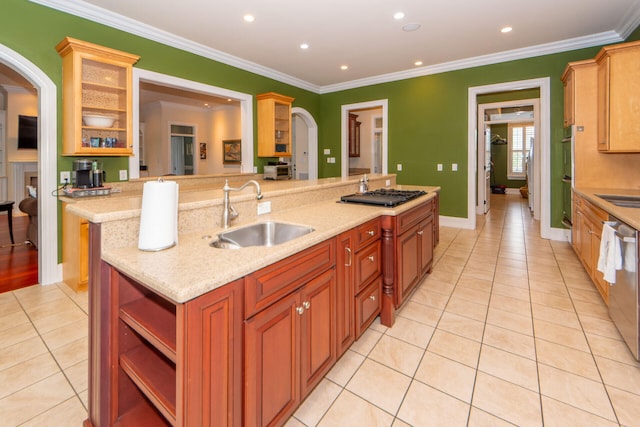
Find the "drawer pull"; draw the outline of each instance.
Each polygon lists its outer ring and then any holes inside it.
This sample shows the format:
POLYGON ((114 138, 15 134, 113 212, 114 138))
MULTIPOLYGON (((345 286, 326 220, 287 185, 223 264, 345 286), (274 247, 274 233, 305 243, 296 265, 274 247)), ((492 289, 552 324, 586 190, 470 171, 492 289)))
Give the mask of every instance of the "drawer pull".
POLYGON ((367 234, 371 236, 374 236, 375 235, 375 231, 374 230, 371 230, 367 231, 367 234))
POLYGON ((376 296, 374 295, 370 295, 369 299, 372 299, 370 300, 374 301, 376 300, 376 296))
POLYGON ((375 262, 375 259, 373 255, 369 255, 371 256, 368 256, 368 258, 371 262, 375 262))
POLYGON ((348 262, 344 265, 347 267, 351 267, 352 263, 352 252, 350 248, 348 247, 346 247, 345 250, 347 252, 348 256, 348 262))
POLYGON ((304 301, 303 304, 304 309, 309 310, 310 306, 310 302, 308 301, 304 301))

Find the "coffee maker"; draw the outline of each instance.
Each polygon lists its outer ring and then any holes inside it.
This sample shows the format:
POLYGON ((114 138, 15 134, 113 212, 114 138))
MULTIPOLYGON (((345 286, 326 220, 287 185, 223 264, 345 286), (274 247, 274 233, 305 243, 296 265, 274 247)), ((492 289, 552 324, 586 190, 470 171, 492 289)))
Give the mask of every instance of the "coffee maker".
POLYGON ((98 162, 87 159, 81 159, 73 161, 72 182, 72 186, 75 188, 97 188, 103 186, 103 171, 98 166, 98 162))

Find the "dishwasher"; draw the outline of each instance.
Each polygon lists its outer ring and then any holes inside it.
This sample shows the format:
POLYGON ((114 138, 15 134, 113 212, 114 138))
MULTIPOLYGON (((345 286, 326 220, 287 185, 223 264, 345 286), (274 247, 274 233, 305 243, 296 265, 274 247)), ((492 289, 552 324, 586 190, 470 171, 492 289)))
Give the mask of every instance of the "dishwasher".
POLYGON ((621 268, 617 270, 615 283, 610 285, 609 304, 609 314, 637 361, 640 356, 639 340, 640 326, 640 301, 638 291, 638 231, 614 217, 610 216, 610 223, 615 231, 615 236, 620 245, 622 262, 621 268))

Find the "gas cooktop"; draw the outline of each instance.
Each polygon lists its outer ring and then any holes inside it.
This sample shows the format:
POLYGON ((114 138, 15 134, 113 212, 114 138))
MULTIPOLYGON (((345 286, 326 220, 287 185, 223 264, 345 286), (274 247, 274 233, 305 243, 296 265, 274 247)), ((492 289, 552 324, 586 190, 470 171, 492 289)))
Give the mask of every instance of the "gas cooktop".
POLYGON ((376 190, 370 191, 363 193, 357 193, 343 196, 340 198, 340 202, 345 203, 354 203, 381 206, 392 207, 402 204, 421 196, 427 194, 425 191, 419 190, 400 190, 383 188, 376 190))

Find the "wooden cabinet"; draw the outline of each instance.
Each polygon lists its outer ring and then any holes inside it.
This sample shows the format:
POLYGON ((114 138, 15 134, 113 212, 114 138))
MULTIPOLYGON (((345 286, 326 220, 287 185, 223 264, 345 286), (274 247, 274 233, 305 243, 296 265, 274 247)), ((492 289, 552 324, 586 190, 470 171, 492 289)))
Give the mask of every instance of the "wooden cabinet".
POLYGON ((354 294, 354 266, 353 259, 355 247, 355 230, 350 230, 339 235, 336 239, 337 248, 336 253, 337 300, 336 301, 336 340, 337 344, 336 351, 338 359, 348 349, 355 340, 355 328, 354 305, 352 301, 354 294))
POLYGON ((609 285, 604 279, 603 274, 597 270, 602 232, 602 222, 608 220, 608 214, 578 195, 574 194, 573 210, 572 245, 578 256, 602 297, 604 301, 608 304, 609 294, 609 285))
POLYGON ((405 301, 423 277, 431 270, 433 262, 433 249, 439 237, 437 230, 438 202, 437 196, 395 217, 387 216, 382 218, 382 238, 384 267, 381 320, 385 326, 392 326, 395 316, 395 312, 405 301))
POLYGON ((89 273, 89 238, 88 233, 89 225, 87 220, 79 217, 66 211, 67 202, 62 204, 63 246, 63 281, 74 290, 78 291, 87 289, 89 273))
POLYGON ((63 144, 62 155, 116 156, 121 155, 132 155, 132 66, 139 60, 138 56, 67 37, 55 47, 62 57, 63 77, 63 144), (89 122, 92 118, 101 122, 95 123, 89 122))
POLYGON ((349 157, 360 157, 360 129, 361 123, 357 119, 358 115, 349 112, 348 123, 348 141, 349 157))
POLYGON ((574 68, 570 67, 567 67, 561 78, 563 83, 564 117, 563 126, 567 127, 575 124, 575 117, 574 113, 575 109, 575 100, 574 96, 575 92, 575 81, 574 77, 575 75, 574 68))
POLYGON ((640 109, 637 104, 637 100, 640 96, 640 43, 639 41, 603 47, 595 58, 598 65, 597 90, 598 132, 598 150, 608 152, 640 152, 640 109))
POLYGON ((271 92, 255 96, 257 100, 258 119, 258 157, 289 157, 292 155, 291 138, 291 105, 294 100, 294 98, 271 92))
POLYGON ((89 418, 85 426, 136 426, 140 425, 169 426, 241 426, 242 348, 242 281, 237 281, 183 304, 174 304, 102 262, 99 286, 90 288, 90 332, 89 418))
POLYGON ((249 316, 245 322, 245 380, 244 403, 245 425, 263 426, 284 424, 301 402, 320 381, 336 361, 336 286, 335 247, 332 239, 252 274, 244 282, 249 316), (254 315, 255 307, 265 307, 254 315))

